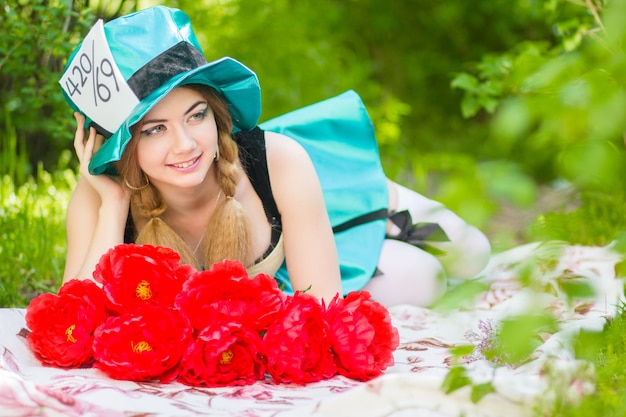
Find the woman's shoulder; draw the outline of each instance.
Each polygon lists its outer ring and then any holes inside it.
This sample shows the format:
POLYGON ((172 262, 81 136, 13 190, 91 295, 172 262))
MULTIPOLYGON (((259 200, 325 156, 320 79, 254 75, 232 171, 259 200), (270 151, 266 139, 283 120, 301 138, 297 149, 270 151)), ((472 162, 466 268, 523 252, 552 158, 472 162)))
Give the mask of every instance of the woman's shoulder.
POLYGON ((269 176, 274 196, 278 204, 283 207, 297 195, 303 192, 306 193, 309 186, 312 182, 318 183, 317 175, 310 157, 303 146, 293 139, 283 134, 272 132, 266 132, 267 162, 269 176))
POLYGON ((302 146, 302 145, 292 138, 280 133, 269 131, 265 131, 265 141, 267 153, 268 164, 270 168, 275 167, 296 166, 303 161, 309 161, 310 159, 306 151, 302 146))

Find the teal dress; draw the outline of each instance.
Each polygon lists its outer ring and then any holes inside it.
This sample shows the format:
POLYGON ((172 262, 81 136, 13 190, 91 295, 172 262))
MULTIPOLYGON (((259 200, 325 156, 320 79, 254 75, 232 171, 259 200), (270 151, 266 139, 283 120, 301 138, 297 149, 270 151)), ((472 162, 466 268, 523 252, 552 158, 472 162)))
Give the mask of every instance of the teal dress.
MULTIPOLYGON (((263 130, 281 133, 296 140, 306 149, 314 165, 322 187, 325 202, 334 233, 339 259, 343 293, 362 289, 375 273, 386 230, 386 220, 388 216, 388 199, 387 180, 383 170, 373 127, 364 105, 359 96, 352 90, 338 96, 297 110, 265 122, 259 126, 263 130)), ((275 277, 286 292, 292 292, 287 269, 284 263, 275 277)))

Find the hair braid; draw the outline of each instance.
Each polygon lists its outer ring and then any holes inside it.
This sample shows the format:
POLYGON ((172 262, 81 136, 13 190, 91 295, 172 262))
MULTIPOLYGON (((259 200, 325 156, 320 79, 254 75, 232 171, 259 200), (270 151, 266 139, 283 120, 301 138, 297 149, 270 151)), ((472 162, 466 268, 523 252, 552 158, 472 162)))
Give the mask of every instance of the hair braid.
POLYGON ((218 183, 226 198, 219 204, 210 220, 205 233, 205 249, 204 258, 206 266, 224 259, 233 259, 241 261, 244 265, 249 266, 252 262, 250 254, 250 230, 247 217, 243 208, 239 202, 233 198, 235 194, 237 185, 243 171, 238 158, 238 147, 229 136, 225 139, 220 140, 220 157, 216 162, 218 183))

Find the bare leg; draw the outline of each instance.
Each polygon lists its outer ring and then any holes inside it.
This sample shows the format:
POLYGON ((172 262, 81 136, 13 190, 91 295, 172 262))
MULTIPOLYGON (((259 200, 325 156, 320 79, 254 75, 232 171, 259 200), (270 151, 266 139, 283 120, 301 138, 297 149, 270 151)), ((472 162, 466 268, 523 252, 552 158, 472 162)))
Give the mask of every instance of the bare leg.
POLYGON ((427 306, 431 304, 445 292, 446 284, 445 274, 439 261, 432 255, 410 244, 396 240, 386 239, 383 245, 378 267, 382 274, 374 277, 367 283, 363 289, 368 291, 372 294, 372 298, 387 307, 400 304, 407 304, 423 306, 427 306))

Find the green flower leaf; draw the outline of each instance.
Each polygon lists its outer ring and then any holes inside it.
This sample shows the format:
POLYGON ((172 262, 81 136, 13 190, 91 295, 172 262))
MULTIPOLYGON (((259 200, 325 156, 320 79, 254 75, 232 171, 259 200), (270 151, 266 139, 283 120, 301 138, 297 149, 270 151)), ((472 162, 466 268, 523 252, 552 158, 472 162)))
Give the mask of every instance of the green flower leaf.
POLYGON ((442 384, 442 389, 447 395, 463 387, 471 384, 471 379, 467 376, 465 368, 458 366, 451 368, 447 374, 442 384))

